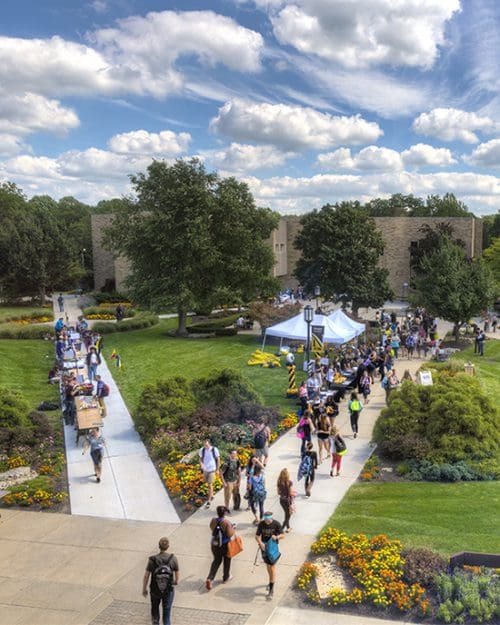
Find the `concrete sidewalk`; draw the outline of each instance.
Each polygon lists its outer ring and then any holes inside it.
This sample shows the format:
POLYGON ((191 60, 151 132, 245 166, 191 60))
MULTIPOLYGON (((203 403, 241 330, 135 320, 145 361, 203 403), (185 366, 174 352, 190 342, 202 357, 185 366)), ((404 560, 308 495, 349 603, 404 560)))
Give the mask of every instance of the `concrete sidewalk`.
MULTIPOLYGON (((106 399, 107 413, 102 430, 106 443, 106 450, 103 462, 102 480, 100 484, 96 483, 90 454, 82 455, 83 438, 76 446, 74 426, 64 426, 71 514, 86 515, 108 518, 179 523, 180 519, 139 435, 136 431, 130 414, 103 356, 98 372, 110 388, 110 394, 106 399)), ((77 317, 81 314, 75 296, 65 296, 65 311, 71 324, 76 324, 77 317)), ((54 298, 56 316, 58 308, 57 298, 54 298)))

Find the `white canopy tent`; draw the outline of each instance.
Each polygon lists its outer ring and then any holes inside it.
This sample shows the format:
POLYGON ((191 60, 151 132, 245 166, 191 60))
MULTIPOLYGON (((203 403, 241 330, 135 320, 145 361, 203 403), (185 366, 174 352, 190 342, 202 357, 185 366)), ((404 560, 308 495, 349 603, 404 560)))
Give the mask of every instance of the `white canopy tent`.
MULTIPOLYGON (((284 339, 298 340, 307 341, 308 335, 308 328, 302 312, 292 318, 277 324, 265 330, 262 348, 263 350, 267 336, 272 336, 281 338, 281 344, 284 339)), ((357 335, 354 329, 345 327, 339 327, 330 317, 323 315, 315 314, 310 326, 324 326, 324 332, 323 339, 324 343, 342 344, 349 341, 357 335)))
POLYGON ((345 314, 342 310, 339 309, 334 312, 328 316, 328 319, 334 322, 335 326, 343 330, 355 332, 354 337, 356 337, 365 332, 365 324, 357 322, 353 320, 345 314))

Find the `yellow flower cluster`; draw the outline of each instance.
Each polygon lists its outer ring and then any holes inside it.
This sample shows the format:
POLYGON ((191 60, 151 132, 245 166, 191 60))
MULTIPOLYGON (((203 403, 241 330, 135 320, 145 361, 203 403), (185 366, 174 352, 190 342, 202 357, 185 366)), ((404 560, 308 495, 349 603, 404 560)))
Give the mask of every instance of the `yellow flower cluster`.
POLYGON ((30 494, 28 490, 17 492, 9 493, 3 497, 3 503, 8 506, 12 505, 29 506, 36 504, 40 505, 43 508, 50 508, 56 503, 63 501, 67 496, 67 494, 63 492, 51 492, 41 489, 37 489, 34 493, 30 494))
POLYGON ((418 584, 410 585, 402 581, 404 560, 401 554, 403 547, 400 541, 390 540, 382 534, 370 539, 363 534, 348 535, 334 528, 327 528, 311 546, 311 551, 316 554, 332 552, 336 553, 338 565, 349 573, 360 586, 349 592, 334 587, 328 594, 328 604, 333 606, 346 603, 355 604, 366 602, 384 608, 393 605, 401 611, 407 611, 417 606, 421 615, 427 614, 430 607, 425 597, 425 590, 418 584))
POLYGON ((17 455, 12 457, 7 458, 7 464, 10 470, 11 469, 12 469, 24 466, 28 466, 29 462, 21 456, 17 455))
POLYGON ((317 566, 310 562, 306 561, 301 567, 297 579, 297 587, 300 589, 304 589, 309 586, 313 579, 318 576, 319 570, 317 566))
POLYGON ((111 320, 115 319, 115 315, 111 313, 105 312, 101 312, 103 313, 96 313, 87 315, 87 319, 94 320, 111 320))

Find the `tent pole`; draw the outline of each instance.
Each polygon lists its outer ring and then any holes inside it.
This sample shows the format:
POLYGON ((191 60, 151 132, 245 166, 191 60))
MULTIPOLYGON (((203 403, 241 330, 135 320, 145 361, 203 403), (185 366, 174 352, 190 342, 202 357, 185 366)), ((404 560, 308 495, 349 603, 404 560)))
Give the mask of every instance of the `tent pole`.
POLYGON ((263 340, 262 344, 261 351, 264 351, 264 349, 266 338, 266 333, 264 330, 263 340))

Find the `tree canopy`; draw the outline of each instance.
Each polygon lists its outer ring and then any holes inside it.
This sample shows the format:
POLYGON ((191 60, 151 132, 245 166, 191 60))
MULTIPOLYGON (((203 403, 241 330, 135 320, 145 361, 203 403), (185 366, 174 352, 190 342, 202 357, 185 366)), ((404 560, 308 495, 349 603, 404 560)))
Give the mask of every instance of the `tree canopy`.
POLYGON ((301 220, 302 228, 295 241, 295 247, 301 251, 301 256, 297 264, 295 275, 303 286, 312 292, 315 285, 319 285, 324 296, 340 301, 345 305, 350 304, 354 313, 361 307, 378 307, 393 296, 388 281, 388 271, 378 266, 378 262, 383 253, 384 243, 373 219, 367 216, 365 209, 357 202, 343 202, 334 206, 326 205, 303 216, 301 220))
POLYGON ((222 179, 215 173, 209 173, 198 159, 178 160, 172 165, 155 160, 144 173, 130 177, 139 201, 125 203, 115 214, 112 224, 105 233, 106 245, 126 257, 130 263, 130 273, 127 282, 134 299, 152 309, 159 310, 174 306, 179 315, 179 333, 184 333, 186 314, 189 310, 208 307, 231 298, 247 299, 277 290, 277 282, 270 276, 275 261, 273 252, 267 241, 278 224, 278 215, 267 209, 257 208, 246 184, 237 181, 233 178, 222 179))
POLYGON ((494 282, 494 293, 496 297, 500 297, 500 237, 492 238, 491 244, 483 253, 483 257, 492 274, 494 282))
POLYGON ((468 259, 464 248, 446 236, 442 236, 436 248, 423 256, 419 263, 417 275, 414 279, 413 285, 415 292, 412 298, 415 304, 425 307, 431 314, 454 323, 457 333, 461 325, 488 308, 492 300, 492 283, 491 274, 481 259, 468 259))
POLYGON ((395 217, 399 216, 418 217, 470 217, 472 214, 464 203, 457 199, 455 195, 451 193, 447 193, 443 196, 433 195, 428 196, 425 201, 412 195, 394 194, 389 198, 377 198, 366 203, 365 207, 369 214, 374 217, 395 217))

